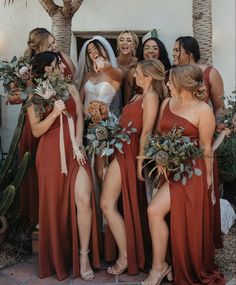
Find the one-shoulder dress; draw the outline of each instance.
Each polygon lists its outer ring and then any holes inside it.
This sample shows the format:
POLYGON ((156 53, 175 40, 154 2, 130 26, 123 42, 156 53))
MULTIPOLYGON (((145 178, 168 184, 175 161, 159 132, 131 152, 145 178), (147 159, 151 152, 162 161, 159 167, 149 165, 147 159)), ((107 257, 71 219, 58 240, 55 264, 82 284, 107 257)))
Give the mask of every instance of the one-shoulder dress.
MULTIPOLYGON (((213 238, 213 222, 212 217, 213 207, 211 195, 211 191, 207 187, 205 163, 203 158, 197 158, 195 166, 203 171, 201 176, 193 175, 191 179, 187 179, 185 187, 181 182, 176 182, 170 178, 170 195, 171 199, 170 224, 170 230, 172 253, 172 257, 174 272, 174 284, 183 285, 218 284, 226 284, 223 276, 218 272, 214 262, 214 252, 215 250, 213 238)), ((169 131, 175 126, 184 128, 184 135, 188 136, 193 140, 198 141, 199 137, 198 128, 186 119, 175 114, 171 110, 167 101, 160 123, 161 134, 169 131)))

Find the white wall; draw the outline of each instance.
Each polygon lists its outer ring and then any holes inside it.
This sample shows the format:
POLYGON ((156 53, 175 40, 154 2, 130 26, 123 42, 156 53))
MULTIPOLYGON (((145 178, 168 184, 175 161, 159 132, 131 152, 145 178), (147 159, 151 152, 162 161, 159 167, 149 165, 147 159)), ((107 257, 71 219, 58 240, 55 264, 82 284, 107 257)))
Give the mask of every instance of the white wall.
MULTIPOLYGON (((136 30, 148 30, 156 27, 159 31, 159 37, 165 43, 169 53, 170 59, 172 60, 171 52, 174 41, 179 35, 192 35, 192 0, 127 0, 85 0, 78 12, 74 15, 72 29, 74 31, 120 31, 125 29, 136 30)), ((26 46, 27 37, 30 30, 38 26, 51 29, 51 21, 49 17, 37 0, 27 0, 27 8, 24 0, 16 0, 14 4, 6 7, 3 6, 4 1, 2 0, 0 4, 0 59, 9 59, 14 55, 18 55, 22 54, 26 46)), ((214 65, 222 74, 225 85, 225 93, 228 94, 235 89, 235 0, 212 0, 213 22, 213 57, 214 65)), ((63 1, 57 0, 58 4, 63 1)))

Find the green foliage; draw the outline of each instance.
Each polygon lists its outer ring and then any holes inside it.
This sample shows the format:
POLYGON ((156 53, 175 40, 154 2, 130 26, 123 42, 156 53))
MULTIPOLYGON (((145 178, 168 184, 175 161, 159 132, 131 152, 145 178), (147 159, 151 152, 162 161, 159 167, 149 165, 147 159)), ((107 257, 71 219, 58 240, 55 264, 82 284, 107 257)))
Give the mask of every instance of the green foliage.
POLYGON ((229 137, 230 138, 225 138, 225 139, 222 144, 221 144, 217 150, 217 155, 220 175, 224 181, 229 181, 227 182, 233 181, 236 177, 236 132, 229 137))
POLYGON ((124 143, 130 144, 130 135, 138 131, 134 128, 131 128, 132 122, 128 124, 127 128, 122 128, 117 117, 114 114, 110 113, 108 118, 104 120, 101 120, 98 124, 94 126, 89 126, 87 136, 88 142, 87 149, 90 154, 95 151, 95 154, 101 156, 111 156, 114 152, 115 148, 121 153, 123 153, 122 148, 124 143))
POLYGON ((231 132, 228 137, 225 137, 223 141, 217 150, 217 153, 219 169, 220 174, 223 180, 228 182, 233 181, 236 177, 236 91, 233 91, 231 96, 227 96, 227 103, 228 107, 227 108, 222 116, 218 118, 218 122, 220 123, 224 123, 225 127, 230 129, 232 131, 231 132))
POLYGON ((26 93, 27 86, 27 82, 31 77, 30 71, 30 67, 26 58, 21 56, 18 60, 16 56, 15 56, 10 60, 12 61, 0 61, 0 80, 4 81, 3 82, 3 85, 6 91, 8 91, 11 89, 10 86, 11 83, 14 83, 14 86, 21 90, 21 92, 25 91, 26 93))
POLYGON ((151 170, 150 175, 152 174, 155 169, 158 169, 158 174, 163 173, 167 179, 167 172, 173 173, 173 177, 174 181, 180 181, 181 179, 183 185, 185 185, 187 181, 187 177, 189 180, 194 175, 201 176, 201 170, 195 167, 194 168, 195 163, 194 159, 203 156, 203 150, 199 148, 196 141, 192 140, 187 136, 183 135, 184 128, 177 128, 173 127, 171 131, 164 135, 151 135, 149 136, 145 145, 145 159, 150 160, 150 162, 155 162, 156 166, 151 170))

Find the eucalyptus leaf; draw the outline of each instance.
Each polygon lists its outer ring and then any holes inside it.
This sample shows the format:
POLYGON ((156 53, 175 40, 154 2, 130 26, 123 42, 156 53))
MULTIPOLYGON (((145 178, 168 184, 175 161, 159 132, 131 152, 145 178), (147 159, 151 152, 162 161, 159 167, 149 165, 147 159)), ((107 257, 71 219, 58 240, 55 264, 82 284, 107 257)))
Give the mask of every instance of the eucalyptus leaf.
POLYGON ((184 186, 186 185, 187 180, 185 176, 183 176, 181 181, 184 186))
POLYGON ((201 176, 202 174, 202 173, 201 169, 197 168, 194 168, 194 174, 197 176, 201 176))
POLYGON ((181 177, 180 173, 175 173, 173 177, 173 180, 177 182, 181 179, 181 177))

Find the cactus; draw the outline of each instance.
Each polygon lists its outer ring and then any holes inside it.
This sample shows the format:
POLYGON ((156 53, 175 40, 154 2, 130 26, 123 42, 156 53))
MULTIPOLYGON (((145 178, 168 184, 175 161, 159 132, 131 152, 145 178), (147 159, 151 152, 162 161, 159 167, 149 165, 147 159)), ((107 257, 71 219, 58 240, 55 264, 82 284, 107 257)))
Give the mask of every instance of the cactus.
POLYGON ((24 156, 20 163, 18 171, 14 180, 12 183, 12 185, 14 185, 16 189, 18 189, 21 183, 28 168, 30 164, 30 160, 31 156, 30 152, 26 152, 24 155, 24 156))
MULTIPOLYGON (((8 154, 0 170, 0 185, 4 186, 4 179, 8 177, 5 176, 9 176, 6 174, 9 173, 12 169, 12 165, 14 161, 15 155, 17 152, 20 138, 23 128, 25 120, 25 113, 23 109, 24 108, 22 108, 19 115, 18 121, 14 134, 9 150, 8 154)), ((1 188, 0 190, 1 192, 1 188)))
POLYGON ((30 153, 28 152, 27 151, 24 155, 23 159, 22 159, 20 164, 15 178, 13 182, 4 189, 5 190, 0 191, 0 216, 5 214, 5 213, 8 209, 12 203, 14 199, 16 191, 19 187, 26 172, 30 163, 30 153))
POLYGON ((12 203, 14 199, 15 195, 15 187, 14 185, 10 185, 2 191, 0 193, 0 216, 3 216, 6 212, 12 203))

